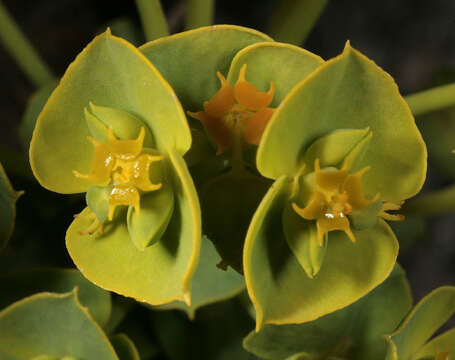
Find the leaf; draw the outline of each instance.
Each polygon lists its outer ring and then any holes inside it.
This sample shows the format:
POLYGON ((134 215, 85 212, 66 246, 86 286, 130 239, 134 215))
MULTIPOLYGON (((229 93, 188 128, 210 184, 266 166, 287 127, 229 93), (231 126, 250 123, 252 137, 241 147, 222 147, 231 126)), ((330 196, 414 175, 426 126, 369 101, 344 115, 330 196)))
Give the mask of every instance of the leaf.
POLYGON ((294 87, 271 118, 258 150, 257 161, 258 169, 264 176, 275 179, 282 175, 292 176, 297 171, 300 157, 308 146, 318 138, 338 129, 371 129, 373 136, 363 160, 363 165, 371 165, 372 169, 364 176, 364 185, 366 193, 380 193, 384 201, 399 201, 410 197, 419 191, 425 178, 426 168, 426 148, 409 109, 399 92, 392 78, 361 53, 351 48, 349 42, 341 55, 323 64, 304 80, 294 87))
POLYGON ((273 81, 275 86, 275 92, 271 107, 278 106, 280 103, 295 85, 305 78, 324 62, 322 58, 302 48, 284 43, 263 42, 254 44, 248 46, 238 52, 232 61, 228 76, 228 81, 232 86, 236 82, 242 66, 247 63, 246 80, 256 86, 260 91, 268 91, 271 82, 273 81))
POLYGON ((395 328, 412 306, 412 299, 408 283, 404 271, 397 265, 391 275, 379 286, 360 300, 347 307, 308 323, 291 325, 266 325, 258 332, 251 332, 244 340, 244 347, 254 354, 263 358, 276 360, 285 358, 302 353, 312 354, 317 360, 322 356, 331 356, 354 360, 384 360, 386 348, 382 335, 395 328))
POLYGON ((398 251, 398 242, 387 224, 381 220, 373 227, 367 230, 355 231, 356 243, 350 242, 345 234, 339 231, 330 233, 324 263, 315 279, 309 278, 287 245, 282 229, 281 215, 288 197, 289 179, 282 175, 272 186, 257 209, 249 228, 245 243, 244 254, 244 271, 248 292, 256 311, 256 329, 260 330, 265 323, 279 324, 298 323, 308 322, 352 304, 384 281, 393 269, 398 251))
POLYGON ((117 334, 112 336, 110 340, 111 340, 113 346, 120 360, 140 360, 139 354, 133 342, 129 339, 127 335, 123 334, 117 334))
POLYGON ((58 83, 57 81, 53 81, 48 84, 44 86, 39 89, 28 99, 24 115, 22 117, 21 122, 19 128, 19 136, 23 149, 28 149, 36 123, 38 117, 49 97, 56 87, 58 83))
MULTIPOLYGON (((436 331, 440 327, 455 313, 455 287, 451 286, 445 286, 436 289, 422 299, 414 308, 396 331, 388 336, 389 356, 396 350, 396 355, 388 358, 393 359, 405 360, 416 359, 416 355, 427 341, 436 331)), ((439 349, 444 351, 445 349, 439 349)))
POLYGON ((202 245, 201 249, 200 260, 193 279, 192 294, 192 300, 191 307, 182 302, 175 302, 154 308, 160 310, 178 309, 186 312, 190 319, 194 321, 196 310, 201 307, 216 302, 227 299, 236 295, 244 289, 244 281, 243 277, 232 269, 222 270, 215 266, 220 262, 220 258, 213 244, 205 235, 202 239, 202 245))
POLYGON ((321 167, 334 166, 339 166, 345 159, 362 141, 370 132, 368 128, 364 129, 341 129, 335 130, 327 135, 319 138, 309 146, 304 154, 303 161, 306 171, 313 171, 315 160, 319 158, 321 167))
POLYGON ((71 356, 77 359, 119 360, 113 348, 99 326, 94 322, 85 308, 80 305, 75 291, 64 294, 40 293, 17 302, 0 312, 0 355, 6 354, 6 359, 27 360, 40 355, 54 356, 60 358, 71 356))
POLYGON ((184 32, 149 42, 140 47, 145 56, 154 64, 173 88, 185 109, 195 111, 201 110, 204 101, 208 100, 219 90, 219 81, 216 76, 217 70, 226 76, 231 61, 237 52, 243 48, 253 43, 273 40, 266 35, 255 30, 233 25, 214 25, 184 32))
POLYGON ((50 269, 40 269, 28 270, 0 276, 0 309, 1 309, 25 297, 41 292, 67 293, 77 286, 79 300, 82 306, 87 307, 91 315, 101 326, 106 325, 111 315, 111 297, 109 293, 99 288, 88 281, 82 276, 80 272, 74 269, 50 269))
POLYGON ((293 209, 289 201, 284 208, 282 221, 283 225, 284 236, 292 252, 306 273, 308 277, 313 278, 317 275, 323 263, 327 247, 327 239, 321 247, 317 240, 317 231, 315 223, 302 219, 293 209))
POLYGON ((242 258, 242 254, 244 241, 249 224, 256 208, 269 187, 269 182, 261 177, 245 172, 239 174, 231 172, 214 178, 204 186, 200 190, 204 234, 213 242, 222 259, 220 266, 230 266, 237 271, 243 273, 242 258))
POLYGON ((164 183, 162 187, 158 190, 142 195, 141 200, 141 210, 139 214, 136 214, 133 207, 129 207, 127 217, 128 231, 132 241, 139 250, 143 250, 148 246, 152 245, 161 239, 171 219, 174 207, 174 197, 173 188, 168 184, 164 183))
POLYGON ((180 155, 175 151, 170 151, 171 170, 170 177, 174 189, 175 201, 175 206, 172 217, 166 231, 161 239, 152 246, 146 248, 142 251, 138 250, 131 240, 125 222, 114 223, 106 227, 104 235, 100 236, 92 235, 80 235, 79 232, 89 226, 90 222, 84 215, 88 213, 86 208, 73 222, 67 231, 66 242, 69 253, 76 265, 89 280, 101 287, 152 305, 159 305, 177 300, 190 302, 191 281, 198 261, 201 237, 199 204, 192 180, 180 155))
POLYGON ((429 342, 419 351, 415 357, 417 359, 422 359, 427 357, 432 358, 438 352, 448 351, 451 355, 455 354, 455 329, 452 329, 436 337, 429 342))
POLYGON ((74 177, 72 170, 76 169, 82 173, 88 173, 92 160, 93 148, 86 138, 90 133, 84 118, 84 109, 91 102, 97 105, 127 111, 148 125, 155 139, 158 151, 164 154, 174 147, 181 155, 189 149, 191 142, 190 132, 182 109, 174 93, 155 68, 140 52, 129 43, 106 32, 96 37, 78 56, 68 69, 39 116, 31 143, 30 160, 35 175, 42 185, 52 191, 63 193, 85 192, 90 184, 86 180, 74 177))
POLYGON ((0 251, 6 246, 8 241, 11 236, 13 231, 16 214, 16 201, 23 193, 22 191, 16 192, 13 188, 1 163, 0 164, 0 234, 0 251))

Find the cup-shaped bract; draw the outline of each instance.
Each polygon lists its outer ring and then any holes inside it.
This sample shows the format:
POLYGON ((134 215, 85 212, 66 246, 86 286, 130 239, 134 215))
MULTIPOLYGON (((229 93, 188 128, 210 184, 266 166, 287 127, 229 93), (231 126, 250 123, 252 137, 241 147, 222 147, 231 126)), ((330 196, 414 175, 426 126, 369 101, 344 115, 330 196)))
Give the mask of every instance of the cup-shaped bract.
POLYGON ((118 360, 119 358, 104 332, 91 316, 87 309, 80 304, 76 290, 65 294, 45 293, 39 293, 16 302, 0 312, 0 358, 5 359, 91 359, 118 360))
POLYGON ((403 321, 395 332, 385 337, 388 345, 386 360, 416 360, 431 359, 440 360, 449 359, 455 355, 455 328, 433 337, 434 333, 445 323, 452 317, 455 312, 455 287, 451 286, 444 286, 434 290, 426 296, 417 304, 403 321))
POLYGON ((392 78, 369 59, 348 44, 341 55, 322 64, 289 92, 270 120, 258 149, 257 166, 261 174, 275 181, 255 213, 246 238, 243 262, 248 291, 257 313, 257 330, 267 323, 280 324, 307 322, 342 308, 356 301, 384 281, 393 269, 398 251, 398 241, 385 220, 400 220, 401 216, 386 212, 399 209, 401 202, 419 192, 424 180, 426 171, 426 148, 409 109, 392 78))
POLYGON ((75 264, 88 279, 103 288, 156 305, 178 300, 190 302, 191 281, 198 259, 201 239, 199 203, 193 183, 182 157, 191 145, 191 134, 182 108, 173 90, 153 65, 140 51, 123 39, 112 36, 109 30, 94 39, 78 56, 70 66, 46 104, 37 121, 30 146, 30 161, 35 175, 42 185, 52 191, 63 193, 87 192, 86 197, 88 208, 78 215, 68 230, 66 240, 68 250, 75 264))

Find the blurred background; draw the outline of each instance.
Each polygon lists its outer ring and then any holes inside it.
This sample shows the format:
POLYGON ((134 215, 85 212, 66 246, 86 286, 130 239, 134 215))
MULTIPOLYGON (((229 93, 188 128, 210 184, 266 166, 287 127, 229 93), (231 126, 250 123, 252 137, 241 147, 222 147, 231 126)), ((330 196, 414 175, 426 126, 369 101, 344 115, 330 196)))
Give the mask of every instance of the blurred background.
MULTIPOLYGON (((372 59, 395 79, 403 95, 455 81, 455 2, 444 0, 417 0, 349 1, 331 0, 327 5, 303 46, 310 51, 328 59, 339 54, 348 38, 352 45, 372 59)), ((73 266, 64 246, 64 234, 75 213, 83 209, 83 199, 78 196, 63 196, 44 190, 27 175, 25 157, 27 150, 22 147, 18 132, 28 100, 36 90, 5 50, 0 45, 0 106, 1 110, 0 133, 0 157, 15 188, 27 192, 19 201, 15 231, 8 247, 0 257, 0 272, 38 266, 73 266)), ((2 0, 4 4, 48 65, 60 76, 75 57, 95 35, 110 25, 125 26, 140 40, 141 34, 140 23, 134 1, 82 0, 2 0)), ((401 246, 399 261, 407 272, 416 302, 433 289, 442 285, 455 285, 455 214, 447 213, 424 218, 411 216, 403 224, 395 224, 401 246)), ((455 179, 455 155, 450 154, 450 150, 455 148, 455 109, 447 109, 415 119, 428 143, 430 158, 425 192, 435 191, 452 184, 455 179)), ((240 25, 266 31, 268 20, 279 2, 270 0, 231 0, 216 2, 215 23, 240 25)), ((182 31, 185 11, 185 1, 163 0, 162 4, 172 32, 182 31)))

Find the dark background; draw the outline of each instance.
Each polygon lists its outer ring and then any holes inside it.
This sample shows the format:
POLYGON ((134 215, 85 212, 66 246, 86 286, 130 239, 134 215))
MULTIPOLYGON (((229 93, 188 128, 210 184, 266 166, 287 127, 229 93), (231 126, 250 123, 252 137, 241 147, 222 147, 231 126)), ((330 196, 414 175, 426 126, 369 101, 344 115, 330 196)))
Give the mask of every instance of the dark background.
MULTIPOLYGON (((430 87, 439 73, 444 70, 455 68, 455 1, 445 0, 367 1, 359 0, 353 1, 331 0, 309 37, 304 47, 326 59, 341 53, 347 39, 351 39, 351 44, 371 58, 394 77, 402 93, 407 94, 430 87)), ((130 17, 140 26, 134 1, 82 0, 4 0, 3 2, 36 48, 55 73, 61 75, 75 57, 96 33, 103 31, 109 22, 118 17, 130 17)), ((82 208, 81 199, 77 196, 69 200, 60 195, 45 191, 21 178, 11 174, 12 181, 16 189, 26 188, 27 194, 18 202, 18 223, 11 243, 4 256, 0 268, 9 266, 22 267, 36 265, 26 257, 28 253, 41 254, 45 264, 67 266, 72 265, 64 249, 64 233, 74 214, 82 208), (28 195, 47 203, 46 208, 27 200, 28 195)), ((420 239, 409 249, 402 251, 399 259, 407 272, 416 301, 439 285, 455 285, 455 249, 454 228, 455 216, 452 214, 433 218, 428 221, 426 235, 420 239)), ((0 46, 0 143, 4 149, 20 150, 17 129, 28 99, 35 89, 5 51, 0 46)), ((241 25, 263 30, 276 1, 253 0, 217 1, 215 22, 241 25)), ((164 0, 163 5, 173 32, 182 30, 182 18, 185 6, 184 2, 164 0)), ((430 161, 428 179, 425 189, 435 189, 449 182, 433 169, 430 161)), ((455 149, 455 133, 453 139, 455 149)))

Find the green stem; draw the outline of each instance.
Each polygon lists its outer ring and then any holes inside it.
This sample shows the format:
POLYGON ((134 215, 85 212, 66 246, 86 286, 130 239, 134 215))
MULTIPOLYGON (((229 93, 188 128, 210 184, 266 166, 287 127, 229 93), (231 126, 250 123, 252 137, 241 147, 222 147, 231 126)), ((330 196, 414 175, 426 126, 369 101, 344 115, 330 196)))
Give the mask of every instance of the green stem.
POLYGON ((0 41, 13 58, 35 86, 40 87, 46 84, 54 78, 54 77, 51 71, 43 61, 10 15, 0 0, 0 41))
POLYGON ((305 41, 321 14, 327 4, 328 0, 284 0, 276 3, 280 4, 274 12, 268 25, 267 29, 267 33, 273 37, 277 41, 292 43, 297 45, 301 45, 305 41))
POLYGON ((204 26, 208 26, 213 24, 214 14, 214 0, 188 0, 185 29, 188 30, 204 26))
POLYGON ((161 6, 161 2, 158 0, 136 0, 136 4, 141 20, 145 36, 147 41, 150 41, 162 37, 169 35, 168 25, 161 6))
POLYGON ((406 96, 405 99, 409 106, 414 116, 422 115, 426 113, 455 105, 455 84, 450 84, 437 87, 410 95, 406 96))
POLYGON ((409 201, 403 206, 402 211, 404 214, 426 216, 435 216, 451 212, 455 212, 455 184, 440 190, 421 195, 418 197, 409 201))
POLYGON ((231 162, 232 166, 231 172, 234 173, 240 173, 244 170, 243 157, 243 140, 240 126, 236 126, 235 129, 233 136, 234 137, 233 141, 231 162))

